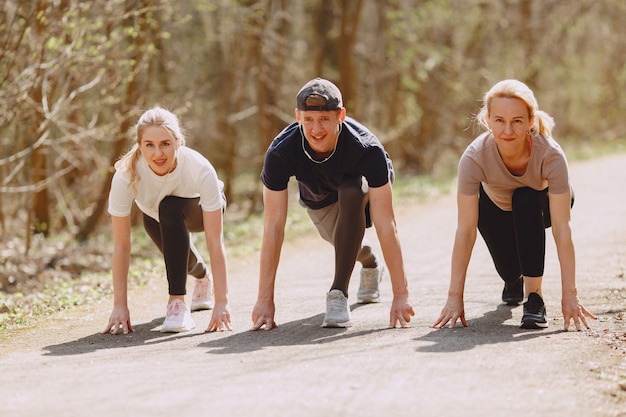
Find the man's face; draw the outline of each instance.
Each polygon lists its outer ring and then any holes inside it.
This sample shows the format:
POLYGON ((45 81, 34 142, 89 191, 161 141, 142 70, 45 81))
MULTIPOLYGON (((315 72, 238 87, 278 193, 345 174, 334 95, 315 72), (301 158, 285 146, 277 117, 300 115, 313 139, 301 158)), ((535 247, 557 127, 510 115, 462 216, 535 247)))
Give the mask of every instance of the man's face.
POLYGON ((345 109, 344 108, 334 111, 313 111, 295 110, 296 118, 302 127, 306 140, 313 151, 321 157, 325 157, 331 154, 335 148, 338 139, 339 127, 345 118, 345 109))

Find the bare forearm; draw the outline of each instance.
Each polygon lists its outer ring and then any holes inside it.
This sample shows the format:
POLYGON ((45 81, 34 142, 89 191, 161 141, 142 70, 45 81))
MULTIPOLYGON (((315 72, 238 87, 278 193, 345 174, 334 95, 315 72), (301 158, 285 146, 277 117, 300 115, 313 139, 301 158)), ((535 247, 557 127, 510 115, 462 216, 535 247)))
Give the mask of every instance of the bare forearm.
POLYGON ((130 250, 118 248, 114 248, 112 264, 112 270, 114 293, 114 305, 118 305, 127 306, 127 298, 128 276, 130 261, 130 250))
POLYGON ((566 233, 562 235, 555 234, 555 239, 559 260, 561 272, 562 290, 563 295, 576 295, 577 293, 575 275, 575 251, 573 242, 570 234, 566 233))
POLYGON ((215 248, 210 247, 209 251, 211 271, 213 276, 215 299, 216 302, 228 303, 228 282, 227 263, 224 246, 221 244, 215 248))
POLYGON ((457 232, 455 239, 452 256, 451 265, 451 272, 450 285, 448 294, 454 296, 463 296, 467 270, 475 241, 476 233, 465 233, 457 232))
POLYGON ((403 260, 402 249, 394 229, 390 231, 384 232, 378 234, 379 241, 380 241, 384 259, 388 269, 392 286, 393 295, 408 295, 409 293, 405 270, 403 260))
POLYGON ((274 233, 272 236, 265 236, 262 244, 260 260, 259 286, 258 291, 258 298, 264 300, 273 301, 274 295, 275 280, 280 257, 281 249, 283 241, 283 235, 274 233))

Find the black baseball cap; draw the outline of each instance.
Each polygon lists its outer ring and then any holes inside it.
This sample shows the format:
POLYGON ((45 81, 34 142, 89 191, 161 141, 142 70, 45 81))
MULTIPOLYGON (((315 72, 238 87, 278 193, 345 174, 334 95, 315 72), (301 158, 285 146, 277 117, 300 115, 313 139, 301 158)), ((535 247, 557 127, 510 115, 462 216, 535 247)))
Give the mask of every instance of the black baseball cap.
POLYGON ((312 111, 327 111, 338 110, 343 107, 342 96, 340 91, 336 85, 329 81, 321 78, 315 78, 305 84, 297 94, 296 105, 297 110, 312 111), (306 104, 307 98, 313 95, 323 97, 326 101, 325 105, 310 106, 306 104))

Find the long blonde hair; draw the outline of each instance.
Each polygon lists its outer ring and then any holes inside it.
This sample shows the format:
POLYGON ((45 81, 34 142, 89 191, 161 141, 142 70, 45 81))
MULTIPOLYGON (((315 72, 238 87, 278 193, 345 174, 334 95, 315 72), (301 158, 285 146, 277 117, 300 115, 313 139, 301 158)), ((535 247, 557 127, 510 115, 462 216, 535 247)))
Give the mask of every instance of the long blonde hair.
POLYGON ((478 113, 475 118, 478 123, 489 130, 488 121, 491 102, 495 97, 513 98, 517 98, 524 101, 528 109, 529 117, 534 119, 531 129, 531 133, 538 132, 550 138, 552 130, 555 125, 554 119, 547 113, 538 109, 538 103, 531 89, 521 81, 513 79, 508 79, 496 83, 484 96, 482 108, 478 113))
POLYGON ((136 126, 136 141, 132 148, 115 163, 115 169, 122 171, 128 171, 130 175, 130 180, 129 187, 136 193, 136 184, 140 179, 136 169, 136 164, 142 156, 140 150, 140 146, 144 130, 150 126, 158 126, 167 130, 177 142, 179 146, 185 146, 185 138, 176 115, 169 111, 160 107, 156 106, 144 112, 140 117, 136 126))

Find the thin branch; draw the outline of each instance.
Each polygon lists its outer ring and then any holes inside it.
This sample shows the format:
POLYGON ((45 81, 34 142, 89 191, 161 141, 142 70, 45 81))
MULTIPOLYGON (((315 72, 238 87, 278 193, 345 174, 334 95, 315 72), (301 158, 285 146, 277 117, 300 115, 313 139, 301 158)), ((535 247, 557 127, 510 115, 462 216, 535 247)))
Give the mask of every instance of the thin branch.
POLYGON ((39 148, 47 139, 50 133, 49 131, 45 131, 39 138, 36 142, 26 148, 6 158, 0 159, 0 166, 6 165, 15 161, 28 155, 35 149, 39 148))
POLYGON ((69 166, 54 173, 52 176, 45 179, 34 184, 23 186, 0 186, 0 193, 21 193, 38 192, 46 188, 51 184, 63 176, 67 173, 75 169, 75 166, 69 166))

